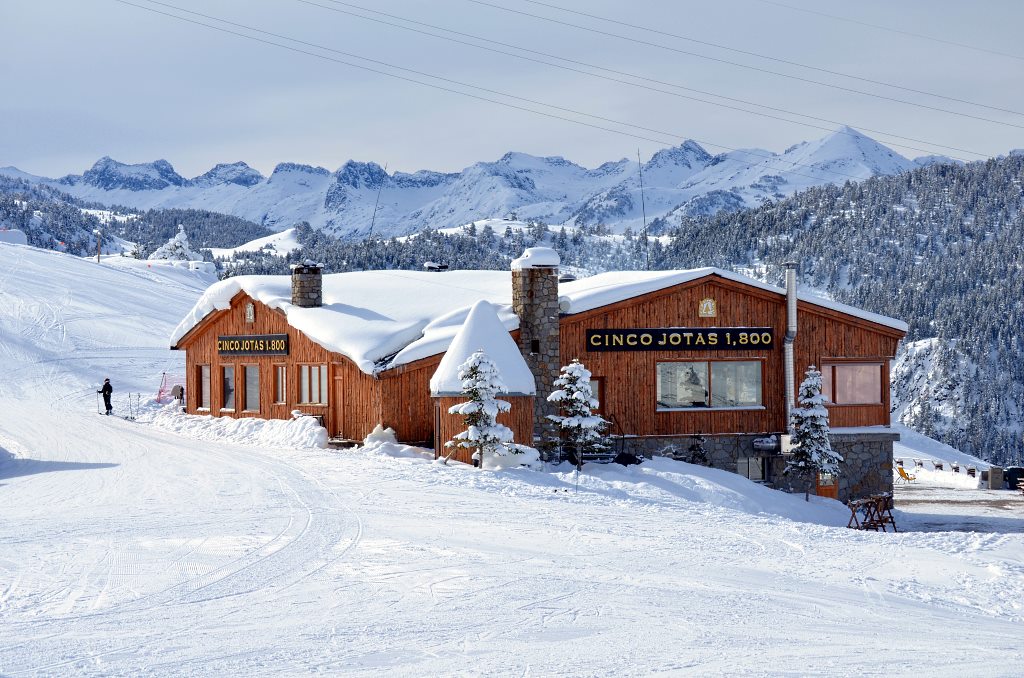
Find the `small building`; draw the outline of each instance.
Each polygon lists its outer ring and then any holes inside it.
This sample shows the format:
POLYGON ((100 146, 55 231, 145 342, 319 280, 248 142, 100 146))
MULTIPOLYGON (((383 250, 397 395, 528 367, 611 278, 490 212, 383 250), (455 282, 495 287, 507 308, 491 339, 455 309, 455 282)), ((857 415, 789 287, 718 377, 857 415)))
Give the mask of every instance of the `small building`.
POLYGON ((512 271, 368 271, 324 275, 312 261, 294 268, 291 276, 238 276, 214 284, 172 335, 172 348, 187 351, 187 412, 238 417, 289 418, 295 410, 320 417, 333 439, 360 441, 379 423, 392 427, 403 441, 444 448, 440 413, 449 394, 431 394, 430 380, 475 303, 488 300, 534 375, 536 395, 519 394, 505 424, 518 431, 532 430, 535 441, 557 435, 547 416, 556 412, 546 399, 561 366, 578 357, 592 373, 601 414, 613 424, 609 432, 620 449, 648 456, 685 451, 697 433, 704 437, 712 464, 767 483, 781 483, 781 445, 798 384, 809 364, 822 369, 835 446, 845 459, 837 490, 840 499, 891 490, 892 444, 899 436, 889 431, 889 369, 907 325, 893 319, 796 291, 795 271, 787 271, 787 289, 781 289, 738 274, 714 268, 673 271, 612 272, 559 283, 557 253, 534 247, 513 263, 512 271))

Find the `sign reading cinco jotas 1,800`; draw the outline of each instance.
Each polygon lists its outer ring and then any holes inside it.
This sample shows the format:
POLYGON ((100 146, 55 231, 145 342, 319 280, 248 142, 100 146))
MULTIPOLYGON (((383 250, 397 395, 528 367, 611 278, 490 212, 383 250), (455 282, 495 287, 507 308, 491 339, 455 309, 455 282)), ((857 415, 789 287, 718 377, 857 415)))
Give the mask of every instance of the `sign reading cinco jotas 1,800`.
POLYGON ((771 349, 775 346, 773 329, 769 327, 734 327, 726 328, 706 327, 696 328, 675 327, 669 328, 591 329, 586 330, 586 349, 593 352, 610 351, 631 351, 744 350, 771 349))
POLYGON ((289 351, 288 334, 269 334, 265 335, 249 335, 217 336, 217 350, 219 355, 236 356, 273 356, 288 355, 289 351))

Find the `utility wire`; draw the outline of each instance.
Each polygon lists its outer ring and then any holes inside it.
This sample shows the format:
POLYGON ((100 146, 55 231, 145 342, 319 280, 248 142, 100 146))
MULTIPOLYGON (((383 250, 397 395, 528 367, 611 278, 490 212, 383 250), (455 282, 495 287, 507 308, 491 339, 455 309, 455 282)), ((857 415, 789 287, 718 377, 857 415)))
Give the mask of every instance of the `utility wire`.
MULTIPOLYGON (((525 52, 639 80, 706 95, 734 102, 831 124, 851 127, 884 136, 987 158, 990 154, 905 136, 861 125, 829 119, 706 91, 560 56, 489 38, 462 32, 338 0, 324 0, 335 5, 339 5, 424 27, 470 38, 489 44, 482 45, 388 21, 307 0, 294 0, 300 3, 451 42, 515 58, 597 78, 737 111, 830 132, 834 129, 737 107, 715 101, 711 101, 579 69, 494 48, 490 44, 500 45, 525 52)), ((930 154, 932 150, 894 142, 887 142, 894 146, 930 154)), ((838 133, 853 137, 858 135, 840 130, 838 133)))
POLYGON ((985 48, 931 36, 867 22, 847 17, 832 14, 808 8, 800 7, 772 0, 752 0, 752 1, 805 13, 817 15, 835 20, 859 25, 875 29, 958 47, 999 56, 1020 60, 1024 60, 1024 56, 985 48))
MULTIPOLYGON (((481 96, 455 89, 430 83, 287 45, 166 12, 125 0, 112 0, 118 3, 244 38, 382 75, 499 105, 655 143, 663 146, 667 141, 599 125, 481 96)), ((546 103, 406 68, 293 38, 153 0, 142 0, 147 2, 240 28, 319 49, 340 54, 391 68, 530 103, 665 136, 673 140, 686 139, 683 135, 641 126, 546 103)), ((862 182, 862 177, 780 158, 776 155, 734 148, 698 139, 691 139, 697 143, 768 160, 777 160, 794 167, 801 167, 862 182)), ((819 177, 793 172, 797 176, 818 180, 819 177)))
MULTIPOLYGON (((465 0, 468 2, 565 26, 584 31, 615 38, 664 50, 777 76, 879 99, 924 109, 1020 129, 1024 129, 1024 125, 1020 125, 985 117, 915 102, 794 75, 675 48, 670 46, 597 29, 505 7, 480 0, 465 0)), ((1008 111, 1016 115, 1024 115, 1015 111, 1008 111)), ((989 108, 980 104, 972 104, 989 108)))
POLYGON ((662 35, 738 53, 819 72, 933 97, 1016 115, 1024 116, 1021 112, 962 99, 901 85, 832 70, 807 64, 697 39, 692 37, 671 33, 654 28, 636 25, 625 22, 571 9, 539 0, 521 0, 528 3, 635 29, 647 31, 662 35))

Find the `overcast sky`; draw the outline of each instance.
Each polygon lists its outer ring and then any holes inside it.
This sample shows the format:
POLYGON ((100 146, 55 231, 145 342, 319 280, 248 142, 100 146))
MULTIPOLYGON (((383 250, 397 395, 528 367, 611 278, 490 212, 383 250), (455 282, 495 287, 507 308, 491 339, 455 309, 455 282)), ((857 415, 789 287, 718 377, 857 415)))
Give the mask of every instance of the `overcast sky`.
MULTIPOLYGON (((223 28, 479 96, 645 137, 638 139, 451 93, 183 22, 111 0, 0 0, 0 84, 0 165, 51 176, 82 172, 103 155, 133 163, 165 158, 184 176, 196 176, 219 162, 245 161, 267 175, 279 161, 300 162, 335 169, 349 159, 375 161, 393 170, 458 170, 478 160, 494 160, 510 150, 564 157, 587 166, 654 151, 692 137, 714 153, 730 148, 759 147, 779 152, 793 143, 826 135, 823 129, 766 118, 485 51, 291 0, 165 0, 172 5, 283 36, 275 37, 220 23, 223 28), (322 47, 513 95, 515 99, 376 65, 322 47), (657 131, 646 131, 559 110, 552 105, 657 131)), ((646 86, 707 99, 676 85, 988 155, 1024 146, 1024 1, 864 0, 854 3, 841 0, 549 0, 545 3, 750 52, 1022 113, 1003 112, 837 76, 574 14, 524 0, 484 0, 493 4, 671 48, 633 42, 462 0, 350 0, 354 4, 493 41, 553 55, 661 81, 646 86), (844 91, 688 55, 681 50, 1016 125, 999 124, 844 91), (973 46, 976 50, 895 32, 904 31, 973 46)), ((911 158, 931 152, 975 160, 977 156, 866 131, 911 158)), ((141 0, 128 1, 209 24, 216 22, 141 0)), ((331 0, 308 0, 338 10, 357 11, 331 0)), ((803 120, 819 127, 835 128, 831 122, 803 120)))

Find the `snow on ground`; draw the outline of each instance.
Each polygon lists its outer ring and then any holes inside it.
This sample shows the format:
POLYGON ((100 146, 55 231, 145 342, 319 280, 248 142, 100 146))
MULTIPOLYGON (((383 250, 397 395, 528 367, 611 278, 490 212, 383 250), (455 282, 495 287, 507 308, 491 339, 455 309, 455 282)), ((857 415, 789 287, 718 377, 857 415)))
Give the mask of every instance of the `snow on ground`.
MULTIPOLYGON (((4 408, 0 427, 0 675, 267 675, 308 673, 407 676, 481 674, 586 675, 830 674, 1016 675, 1024 655, 1024 535, 1018 531, 856 532, 843 528, 846 509, 834 502, 779 494, 732 474, 661 459, 636 467, 586 466, 577 481, 574 469, 479 471, 459 464, 435 465, 427 453, 381 440, 354 450, 323 450, 286 431, 259 441, 261 422, 231 425, 154 409, 135 422, 95 414, 95 391, 105 375, 115 384, 115 407, 126 390, 154 393, 162 371, 181 368, 182 355, 166 351, 167 337, 206 285, 192 271, 103 264, 0 243, 0 352, 8 369, 0 384, 4 408)), ((910 527, 917 512, 901 509, 896 518, 910 527)))

